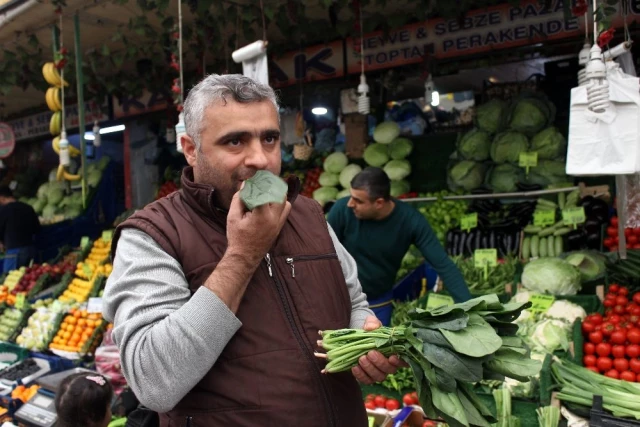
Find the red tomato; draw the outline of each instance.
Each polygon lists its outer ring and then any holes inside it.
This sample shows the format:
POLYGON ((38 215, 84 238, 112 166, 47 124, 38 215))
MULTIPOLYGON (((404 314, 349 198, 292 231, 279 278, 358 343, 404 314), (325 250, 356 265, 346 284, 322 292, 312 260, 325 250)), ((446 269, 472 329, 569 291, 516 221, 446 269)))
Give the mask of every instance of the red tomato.
POLYGON ((596 366, 597 362, 597 357, 594 355, 585 355, 583 359, 584 366, 588 367, 591 366, 596 366))
POLYGON ((608 371, 612 368, 613 364, 612 360, 610 358, 606 357, 598 357, 596 365, 599 371, 603 373, 608 371))
POLYGON ((627 338, 630 343, 633 344, 640 344, 640 329, 637 328, 633 328, 627 331, 627 338))
POLYGON ((629 361, 625 358, 618 358, 613 361, 613 366, 616 371, 621 372, 628 370, 629 368, 629 361))
POLYGON ((396 410, 400 408, 400 406, 401 406, 399 401, 395 399, 388 399, 385 403, 385 408, 390 411, 396 410))
POLYGON ((607 321, 606 322, 602 324, 601 332, 605 337, 609 337, 611 334, 615 329, 615 325, 607 321))
POLYGON ((618 293, 620 295, 625 296, 625 297, 629 295, 629 289, 627 287, 621 286, 620 287, 618 293))
POLYGON ((629 302, 626 296, 625 296, 620 293, 621 292, 620 290, 619 295, 616 299, 616 303, 617 305, 626 306, 628 303, 629 302))
POLYGON ((615 314, 622 315, 626 313, 625 307, 622 305, 615 305, 613 309, 615 314))
POLYGON ((375 410, 377 408, 375 404, 372 400, 367 400, 365 403, 365 407, 366 409, 375 410))
POLYGON ((597 373, 601 373, 600 372, 597 367, 592 366, 589 366, 585 368, 587 369, 597 373))
POLYGON ((606 231, 608 236, 611 237, 615 237, 618 233, 618 232, 617 228, 609 226, 606 231))
POLYGON ((613 308, 615 305, 615 300, 612 298, 607 298, 603 301, 603 305, 607 308, 613 308))
POLYGON ((626 343, 627 339, 627 334, 625 330, 621 330, 617 331, 614 331, 611 335, 609 341, 613 344, 621 345, 626 343))
POLYGON ((426 420, 422 425, 422 427, 433 427, 437 426, 437 423, 431 420, 426 420))
POLYGON ((598 344, 603 342, 603 333, 598 331, 597 332, 593 332, 589 334, 589 340, 591 343, 598 344))
POLYGON ((610 355, 612 350, 611 345, 607 343, 602 342, 598 344, 597 343, 595 350, 596 350, 596 354, 601 357, 607 357, 610 355))
POLYGON ((607 321, 613 325, 618 324, 623 320, 621 316, 622 315, 614 314, 608 317, 607 321))
POLYGON ((630 245, 634 245, 638 244, 639 241, 638 236, 637 236, 634 234, 630 234, 627 238, 627 243, 630 245))
POLYGON ((413 392, 412 391, 411 396, 413 400, 414 404, 419 405, 419 397, 417 392, 413 392))
POLYGON ((595 346, 593 343, 587 342, 585 344, 584 342, 583 348, 584 354, 588 355, 592 355, 595 354, 595 346))
POLYGON ((610 220, 610 223, 611 227, 617 227, 618 225, 618 217, 616 216, 612 216, 610 220))
POLYGON ((630 367, 631 371, 635 372, 636 374, 640 374, 640 360, 636 359, 631 359, 630 362, 630 367))
POLYGON ((380 408, 384 408, 387 400, 386 396, 378 395, 374 398, 373 402, 374 402, 376 407, 380 408))
POLYGON ((623 371, 620 375, 620 379, 624 381, 632 382, 636 382, 636 374, 630 371, 623 371))
POLYGON ((595 325, 599 325, 603 323, 603 316, 599 313, 595 313, 588 316, 588 317, 593 324, 595 325))
POLYGON ((414 404, 413 396, 409 393, 408 393, 404 395, 402 399, 404 404, 408 406, 414 404))
POLYGON ((640 237, 640 227, 638 228, 634 228, 633 231, 634 234, 640 237))
POLYGON ((377 395, 375 394, 368 394, 365 399, 366 400, 368 400, 373 401, 377 395))
POLYGON ((629 318, 629 322, 631 326, 632 327, 640 322, 640 316, 638 315, 631 315, 629 318))
POLYGON ((605 376, 615 379, 619 379, 619 373, 615 369, 611 369, 605 373, 605 376))
POLYGON ((614 358, 624 358, 625 356, 625 346, 621 345, 614 345, 611 349, 611 354, 612 354, 614 358))
POLYGON ((632 298, 633 300, 636 304, 640 305, 640 292, 638 292, 634 294, 632 298))
POLYGON ((636 344, 631 344, 626 346, 625 353, 629 358, 634 359, 640 357, 640 345, 636 344))
POLYGON ((615 284, 610 284, 609 288, 609 292, 614 293, 614 294, 618 292, 620 287, 619 285, 614 283, 615 284))
POLYGON ((624 234, 627 239, 632 233, 632 230, 628 228, 625 228, 624 230, 624 234))
POLYGON ((615 241, 613 238, 609 237, 608 237, 603 240, 603 244, 606 248, 610 248, 614 246, 615 245, 615 241))
POLYGON ((586 319, 585 320, 582 324, 582 331, 584 335, 587 335, 595 331, 595 327, 596 325, 592 322, 586 319))

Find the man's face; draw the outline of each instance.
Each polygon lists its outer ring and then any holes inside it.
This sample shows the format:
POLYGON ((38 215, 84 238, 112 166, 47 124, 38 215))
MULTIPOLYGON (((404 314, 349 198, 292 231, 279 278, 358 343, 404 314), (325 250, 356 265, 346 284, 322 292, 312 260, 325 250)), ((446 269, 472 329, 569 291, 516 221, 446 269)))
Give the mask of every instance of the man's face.
POLYGON ((280 132, 278 114, 274 105, 269 101, 242 104, 229 99, 225 102, 219 102, 208 107, 205 111, 203 119, 204 124, 200 138, 201 146, 197 150, 191 137, 184 137, 182 143, 184 153, 188 163, 193 167, 195 182, 214 186, 216 201, 221 208, 228 209, 233 196, 239 189, 243 181, 251 177, 259 170, 267 170, 278 176, 281 172, 280 132))
POLYGON ((380 209, 384 206, 384 200, 380 198, 372 201, 367 191, 363 189, 356 189, 352 188, 350 191, 351 197, 346 205, 352 209, 356 218, 364 220, 377 219, 380 209))

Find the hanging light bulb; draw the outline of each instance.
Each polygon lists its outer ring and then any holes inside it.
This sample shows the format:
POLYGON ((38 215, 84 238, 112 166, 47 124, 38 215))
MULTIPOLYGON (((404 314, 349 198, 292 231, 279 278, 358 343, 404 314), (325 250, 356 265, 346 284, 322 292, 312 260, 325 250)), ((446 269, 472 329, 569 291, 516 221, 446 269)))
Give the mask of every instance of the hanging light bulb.
POLYGON ((425 83, 425 104, 427 105, 431 105, 433 101, 434 85, 431 74, 430 73, 425 83))
POLYGON ((183 151, 181 143, 182 136, 186 136, 186 127, 184 121, 184 113, 180 112, 179 116, 179 120, 175 127, 176 141, 176 148, 178 152, 182 153, 183 151))
POLYGON ((587 84, 586 71, 585 67, 589 61, 590 54, 590 50, 591 46, 586 41, 582 49, 579 54, 579 64, 581 68, 578 73, 578 80, 579 86, 583 86, 587 84))
POLYGON ((361 114, 366 115, 370 113, 370 98, 368 97, 369 87, 366 81, 366 77, 363 72, 360 77, 360 83, 358 87, 358 91, 359 95, 358 100, 358 112, 361 114))
POLYGON ((67 138, 66 131, 62 131, 60 136, 59 147, 59 153, 60 165, 65 166, 69 166, 70 162, 69 146, 69 142, 67 138))
POLYGON ((94 125, 92 131, 94 136, 93 145, 95 147, 100 147, 101 145, 101 141, 100 128, 98 124, 98 121, 94 121, 94 125))
POLYGON ((590 51, 590 59, 586 67, 587 90, 589 110, 597 113, 601 113, 605 111, 609 104, 609 85, 606 76, 606 67, 602 57, 602 51, 598 45, 594 44, 590 51))

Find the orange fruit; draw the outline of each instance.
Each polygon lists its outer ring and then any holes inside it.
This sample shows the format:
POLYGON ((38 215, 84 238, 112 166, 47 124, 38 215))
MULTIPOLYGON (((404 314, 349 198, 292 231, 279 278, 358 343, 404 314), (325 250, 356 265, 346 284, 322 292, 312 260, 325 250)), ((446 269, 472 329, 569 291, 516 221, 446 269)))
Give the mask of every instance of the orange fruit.
POLYGON ((92 335, 95 329, 92 327, 87 327, 84 333, 87 333, 88 335, 92 335))
POLYGON ((82 318, 81 318, 77 320, 77 325, 80 326, 85 326, 86 324, 86 319, 82 318))
POLYGON ((95 325, 95 321, 92 319, 90 319, 86 321, 87 327, 89 327, 93 328, 95 325))
POLYGON ((70 317, 67 321, 67 323, 71 325, 75 325, 77 322, 77 318, 75 317, 70 317))
POLYGON ((71 332, 67 331, 65 332, 64 333, 62 337, 66 340, 68 340, 71 336, 71 332))
POLYGON ((70 324, 69 324, 66 329, 67 332, 73 332, 75 330, 75 326, 70 324))
POLYGON ((74 314, 74 316, 76 319, 82 317, 82 312, 78 311, 77 310, 74 314))

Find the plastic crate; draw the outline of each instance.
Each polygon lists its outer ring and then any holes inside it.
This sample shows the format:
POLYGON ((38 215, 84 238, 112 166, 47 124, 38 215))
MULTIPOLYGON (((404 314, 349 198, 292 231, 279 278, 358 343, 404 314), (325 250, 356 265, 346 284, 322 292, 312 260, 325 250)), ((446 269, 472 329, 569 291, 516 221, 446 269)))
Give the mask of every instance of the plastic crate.
POLYGON ((593 401, 593 405, 590 411, 589 425, 592 427, 640 427, 640 421, 615 417, 603 409, 603 402, 601 396, 594 396, 593 401))
POLYGON ((424 263, 399 281, 393 288, 393 299, 402 301, 418 299, 422 288, 422 281, 425 277, 427 280, 427 290, 433 289, 436 285, 437 279, 437 274, 433 268, 426 263, 424 263))

